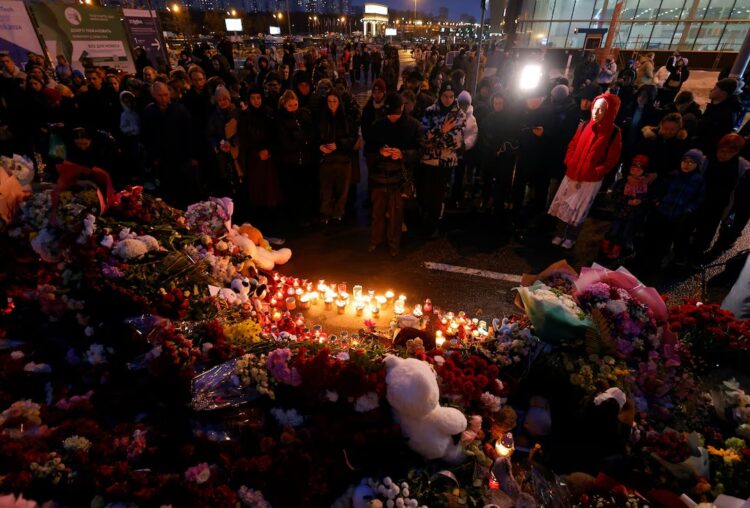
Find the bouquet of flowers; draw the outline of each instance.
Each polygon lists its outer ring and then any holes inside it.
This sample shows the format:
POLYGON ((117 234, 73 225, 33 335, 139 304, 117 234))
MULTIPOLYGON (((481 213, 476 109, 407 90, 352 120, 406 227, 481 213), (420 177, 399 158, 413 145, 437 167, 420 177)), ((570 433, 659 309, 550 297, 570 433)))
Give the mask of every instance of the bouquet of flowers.
POLYGON ((533 326, 535 335, 549 343, 559 343, 563 341, 581 338, 592 323, 581 308, 571 296, 558 290, 553 289, 541 282, 537 282, 528 287, 520 287, 516 288, 523 302, 525 311, 533 326))
POLYGON ((190 205, 184 215, 188 228, 195 233, 208 236, 212 238, 219 238, 228 233, 231 228, 231 218, 233 211, 233 203, 231 199, 227 198, 211 198, 210 200, 190 205))

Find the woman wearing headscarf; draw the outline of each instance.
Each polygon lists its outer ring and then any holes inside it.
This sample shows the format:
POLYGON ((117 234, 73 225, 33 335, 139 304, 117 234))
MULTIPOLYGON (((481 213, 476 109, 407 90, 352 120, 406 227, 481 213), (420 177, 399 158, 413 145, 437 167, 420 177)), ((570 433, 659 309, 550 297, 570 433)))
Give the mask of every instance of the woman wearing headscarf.
POLYGON ((619 160, 622 148, 622 138, 620 130, 614 125, 620 104, 619 98, 611 93, 597 96, 592 105, 592 116, 590 121, 579 126, 568 147, 565 158, 566 172, 549 210, 549 214, 558 219, 556 234, 552 241, 553 245, 561 245, 566 249, 572 248, 597 194, 602 185, 603 178, 614 169, 619 160))
POLYGON ((351 177, 351 153, 357 138, 356 125, 351 122, 337 92, 332 90, 327 93, 325 100, 325 105, 320 113, 319 138, 319 149, 321 153, 320 172, 320 208, 321 222, 325 224, 331 219, 341 222, 344 216, 351 177))
POLYGON ((255 222, 265 221, 267 225, 272 226, 274 221, 277 206, 281 203, 282 197, 273 150, 274 132, 267 127, 271 122, 270 108, 264 104, 262 87, 255 87, 248 93, 248 107, 240 113, 238 123, 238 138, 239 148, 238 165, 246 183, 249 207, 255 222))

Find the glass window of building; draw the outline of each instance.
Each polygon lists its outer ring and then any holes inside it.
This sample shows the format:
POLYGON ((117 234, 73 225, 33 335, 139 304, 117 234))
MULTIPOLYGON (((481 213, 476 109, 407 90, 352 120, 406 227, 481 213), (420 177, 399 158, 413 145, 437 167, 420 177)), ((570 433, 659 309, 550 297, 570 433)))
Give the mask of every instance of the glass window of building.
POLYGON ((700 28, 700 23, 679 23, 674 37, 673 44, 674 49, 683 50, 692 50, 700 28))
MULTIPOLYGON (((662 0, 661 4, 658 10, 658 19, 680 19, 683 14, 686 1, 684 0, 662 0)), ((687 11, 685 11, 685 15, 687 15, 687 11)))
POLYGON ((750 29, 750 23, 728 23, 722 36, 719 48, 720 51, 739 51, 740 48, 746 34, 750 29))
POLYGON ((548 46, 553 47, 565 47, 568 35, 571 31, 570 27, 571 23, 567 21, 563 22, 552 22, 550 28, 548 38, 548 46))
POLYGON ((558 20, 567 20, 571 19, 575 2, 571 0, 560 0, 555 3, 554 10, 553 19, 558 20))
POLYGON ((707 9, 705 19, 725 19, 729 18, 733 7, 736 0, 711 0, 710 4, 707 9))
POLYGON ((553 18, 553 9, 555 2, 554 0, 537 0, 536 5, 534 11, 534 19, 540 20, 553 18))
POLYGON ((717 49, 726 24, 719 22, 712 22, 710 23, 704 22, 701 26, 693 49, 701 51, 712 51, 717 49))
POLYGON ((656 23, 653 30, 648 46, 651 49, 669 49, 672 44, 672 40, 677 27, 677 23, 656 23))
POLYGON ((652 2, 645 0, 639 2, 636 14, 634 18, 636 21, 643 20, 655 19, 657 14, 658 8, 658 2, 652 2))
POLYGON ((589 20, 593 19, 594 13, 595 4, 595 0, 576 0, 573 15, 573 20, 589 20))
POLYGON ((637 22, 639 23, 634 23, 629 35, 627 46, 628 48, 639 49, 647 48, 654 26, 654 22, 637 22))
POLYGON ((750 0, 737 0, 733 9, 730 15, 731 19, 750 19, 750 0))
POLYGON ((626 0, 623 5, 621 15, 621 19, 632 19, 635 17, 636 11, 639 1, 640 0, 626 0))

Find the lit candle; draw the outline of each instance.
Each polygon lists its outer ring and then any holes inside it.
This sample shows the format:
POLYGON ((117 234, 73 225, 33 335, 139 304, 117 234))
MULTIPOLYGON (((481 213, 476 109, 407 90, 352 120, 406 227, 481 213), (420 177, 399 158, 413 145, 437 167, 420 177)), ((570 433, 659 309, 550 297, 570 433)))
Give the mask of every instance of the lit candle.
POLYGON ((375 291, 373 290, 368 290, 368 296, 371 301, 373 299, 375 295, 375 291))
POLYGON ((394 292, 390 290, 387 290, 385 294, 386 299, 390 302, 394 299, 394 292))
POLYGON ((376 318, 379 317, 380 309, 379 305, 377 303, 373 303, 371 307, 371 311, 372 317, 376 318))
POLYGON ((347 291, 347 283, 345 282, 341 283, 339 283, 337 287, 339 293, 346 293, 347 291))
POLYGON ((342 300, 337 300, 336 303, 337 309, 337 313, 340 315, 344 314, 344 313, 346 306, 346 301, 342 300))
POLYGON ((285 302, 287 311, 288 310, 294 310, 296 307, 296 300, 294 296, 289 296, 291 297, 286 298, 285 302))
POLYGON ((422 317, 423 315, 423 313, 421 305, 419 305, 419 304, 415 306, 412 313, 415 317, 422 317))
POLYGON ((310 303, 317 306, 319 298, 319 293, 316 291, 314 291, 309 294, 310 298, 310 303))
POLYGON ((501 439, 497 440, 495 447, 497 452, 500 457, 505 458, 509 457, 513 453, 514 449, 514 439, 512 433, 508 432, 501 439))
POLYGON ((361 285, 355 285, 352 292, 353 296, 355 299, 359 299, 362 297, 362 293, 363 289, 361 285))
POLYGON ((326 293, 328 289, 329 289, 324 280, 320 280, 318 285, 317 287, 318 291, 322 293, 326 293))
POLYGON ((295 289, 290 287, 287 291, 287 294, 290 296, 294 296, 295 294, 295 289))
POLYGON ((379 295, 375 297, 375 299, 379 307, 384 306, 387 300, 386 297, 379 295))
POLYGON ((277 322, 281 320, 282 315, 280 311, 278 311, 278 310, 274 312, 272 316, 273 321, 277 322))
POLYGON ((276 295, 276 299, 280 300, 284 298, 284 294, 282 290, 279 290, 276 295))
POLYGON ((405 309, 404 310, 404 305, 402 301, 401 300, 397 300, 394 304, 394 314, 398 316, 403 314, 405 309))
POLYGON ((300 296, 300 308, 305 309, 310 309, 311 305, 310 300, 310 294, 308 293, 309 294, 304 294, 300 296))
POLYGON ((271 307, 276 307, 278 303, 276 298, 271 298, 270 303, 271 307))
POLYGON ((297 288, 300 286, 300 280, 295 278, 293 284, 294 287, 297 288))
POLYGON ((325 310, 332 310, 333 300, 333 296, 326 296, 324 300, 325 308, 325 310))
POLYGON ((435 341, 436 345, 438 348, 442 348, 443 344, 445 343, 445 339, 443 335, 442 331, 438 330, 435 334, 435 341))
POLYGON ((295 294, 297 297, 297 298, 301 297, 304 293, 303 289, 302 288, 298 288, 297 290, 296 288, 295 294))
POLYGON ((364 303, 360 301, 355 304, 356 316, 361 317, 363 313, 364 305, 364 303))

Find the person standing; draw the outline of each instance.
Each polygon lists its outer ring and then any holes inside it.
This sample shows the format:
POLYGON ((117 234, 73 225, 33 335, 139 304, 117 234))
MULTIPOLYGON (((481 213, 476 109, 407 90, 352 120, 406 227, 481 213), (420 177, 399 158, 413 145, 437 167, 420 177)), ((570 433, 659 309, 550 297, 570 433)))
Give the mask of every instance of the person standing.
POLYGON ((171 101, 168 85, 157 81, 152 87, 153 102, 143 112, 142 133, 147 159, 147 164, 157 172, 161 181, 160 192, 172 206, 184 207, 198 199, 199 180, 198 175, 198 163, 195 155, 196 143, 192 127, 193 121, 188 111, 182 104, 171 101))
POLYGON ((341 224, 345 211, 351 177, 351 152, 357 140, 355 125, 352 125, 338 94, 332 90, 326 96, 326 105, 320 115, 319 138, 321 156, 320 169, 320 214, 322 223, 327 224, 331 218, 341 224))
POLYGON ((596 81, 604 91, 609 87, 615 78, 617 71, 617 66, 612 57, 611 56, 606 58, 604 63, 601 64, 598 75, 596 81))
POLYGON ((560 245, 566 249, 572 248, 602 183, 603 177, 614 169, 619 160, 622 147, 622 138, 621 133, 614 123, 620 104, 619 98, 612 94, 604 94, 596 98, 592 107, 592 120, 580 125, 568 147, 565 159, 566 173, 549 209, 549 214, 558 219, 556 234, 552 241, 553 245, 560 245))
POLYGON ((661 103, 666 104, 672 102, 682 86, 684 82, 688 80, 690 73, 687 64, 687 59, 683 58, 677 51, 667 62, 666 68, 670 73, 661 91, 659 99, 661 103))
POLYGON ((655 54, 652 52, 648 52, 639 59, 636 71, 636 76, 635 85, 639 87, 643 85, 647 85, 654 84, 654 73, 655 69, 654 60, 655 54))
POLYGON ((275 137, 278 146, 277 153, 278 174, 285 203, 285 209, 292 215, 291 219, 301 226, 308 226, 315 209, 314 193, 309 190, 318 188, 316 170, 317 157, 314 148, 316 133, 310 112, 300 106, 296 94, 286 90, 279 100, 279 110, 277 114, 275 137))
POLYGON ((409 190, 414 186, 411 182, 414 168, 419 158, 420 144, 422 137, 422 126, 416 119, 404 113, 404 107, 402 99, 398 94, 392 93, 386 97, 384 108, 385 118, 376 121, 372 128, 371 141, 367 148, 373 155, 373 163, 370 169, 371 229, 369 252, 374 251, 386 240, 392 257, 399 255, 402 233, 404 206, 404 199, 414 199, 409 190))
POLYGON ((442 216, 447 184, 450 174, 458 165, 458 153, 463 145, 463 132, 466 121, 466 114, 458 107, 454 86, 450 83, 443 83, 437 102, 426 110, 422 122, 425 131, 424 140, 424 151, 417 176, 417 191, 424 216, 427 231, 433 238, 438 236, 438 224, 442 216))
POLYGON ((223 86, 218 86, 214 93, 215 106, 206 127, 206 136, 215 155, 215 163, 216 173, 205 175, 209 192, 221 195, 237 196, 240 189, 240 176, 236 168, 235 159, 237 153, 238 141, 236 133, 239 110, 232 102, 230 92, 223 86))

